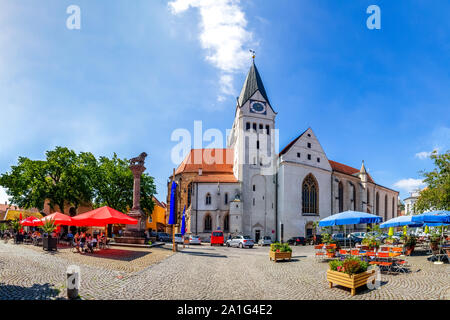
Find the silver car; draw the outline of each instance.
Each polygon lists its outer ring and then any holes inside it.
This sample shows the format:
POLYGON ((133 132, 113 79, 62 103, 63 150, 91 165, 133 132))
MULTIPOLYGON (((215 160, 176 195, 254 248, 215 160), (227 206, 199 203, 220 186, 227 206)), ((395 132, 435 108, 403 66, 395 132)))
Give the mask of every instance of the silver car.
POLYGON ((272 240, 270 236, 265 236, 258 241, 258 245, 263 246, 269 245, 272 244, 272 240))
POLYGON ((238 236, 234 236, 230 241, 229 239, 226 243, 228 247, 234 247, 245 248, 243 247, 253 248, 254 244, 254 242, 251 238, 250 236, 244 236, 240 235, 238 236))
POLYGON ((184 238, 182 234, 181 233, 177 233, 173 236, 175 236, 175 243, 182 244, 183 244, 184 238))
POLYGON ((190 237, 189 235, 189 244, 194 244, 201 245, 201 241, 200 237, 195 235, 191 235, 190 237))

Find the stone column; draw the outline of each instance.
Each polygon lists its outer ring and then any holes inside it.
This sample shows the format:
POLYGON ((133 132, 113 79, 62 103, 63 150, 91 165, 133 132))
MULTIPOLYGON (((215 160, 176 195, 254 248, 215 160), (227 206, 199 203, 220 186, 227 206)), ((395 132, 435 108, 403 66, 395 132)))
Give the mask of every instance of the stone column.
POLYGON ((142 233, 145 229, 145 215, 140 207, 140 186, 141 176, 146 169, 144 165, 144 161, 147 155, 146 153, 142 153, 139 157, 134 158, 130 160, 130 165, 129 167, 133 174, 134 179, 133 192, 133 205, 132 210, 128 213, 130 217, 132 217, 139 220, 137 225, 127 225, 127 230, 130 234, 135 232, 134 236, 137 236, 142 233))

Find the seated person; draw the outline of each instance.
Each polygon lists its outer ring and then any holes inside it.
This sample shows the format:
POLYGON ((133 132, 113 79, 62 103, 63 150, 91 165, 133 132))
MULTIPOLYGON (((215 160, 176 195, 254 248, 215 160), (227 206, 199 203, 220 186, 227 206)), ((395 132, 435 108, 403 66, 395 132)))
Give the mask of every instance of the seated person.
POLYGON ((96 236, 94 236, 91 241, 92 247, 94 250, 97 246, 98 241, 96 236))

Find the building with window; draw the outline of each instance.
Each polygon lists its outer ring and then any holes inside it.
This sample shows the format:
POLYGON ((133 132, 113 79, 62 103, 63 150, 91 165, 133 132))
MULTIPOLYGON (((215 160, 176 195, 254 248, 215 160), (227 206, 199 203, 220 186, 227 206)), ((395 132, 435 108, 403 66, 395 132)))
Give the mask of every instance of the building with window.
MULTIPOLYGON (((359 170, 335 161, 329 160, 313 130, 309 127, 277 154, 275 120, 277 115, 270 102, 256 65, 253 63, 238 98, 231 132, 228 137, 227 149, 196 149, 191 151, 177 169, 174 178, 178 185, 178 192, 176 210, 180 219, 184 206, 186 206, 188 232, 198 234, 207 239, 212 230, 221 229, 226 233, 250 235, 255 241, 264 236, 271 236, 274 240, 287 239, 293 236, 306 236, 312 233, 313 223, 332 214, 348 210, 362 211, 380 215, 385 221, 397 215, 398 192, 376 183, 365 167, 364 160, 359 170)), ((168 206, 170 206, 170 182, 168 188, 168 206)))

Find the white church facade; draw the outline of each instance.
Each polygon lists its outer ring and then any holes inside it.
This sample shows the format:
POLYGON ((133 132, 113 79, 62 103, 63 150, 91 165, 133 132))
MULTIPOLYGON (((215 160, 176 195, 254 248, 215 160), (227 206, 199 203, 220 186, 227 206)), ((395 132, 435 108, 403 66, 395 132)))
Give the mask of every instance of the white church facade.
MULTIPOLYGON (((277 154, 276 113, 270 103, 258 70, 253 62, 237 102, 235 117, 226 149, 196 149, 191 151, 175 172, 174 178, 178 185, 179 196, 177 197, 176 210, 179 216, 186 205, 187 232, 208 239, 212 231, 219 229, 228 234, 239 234, 250 235, 255 241, 264 236, 270 236, 274 240, 287 239, 294 236, 307 236, 312 234, 313 223, 332 214, 348 210, 369 212, 382 216, 384 221, 396 216, 398 192, 377 184, 367 172, 363 162, 360 169, 329 160, 318 139, 311 128, 307 129, 277 154)), ((171 204, 168 196, 168 209, 171 204)))

